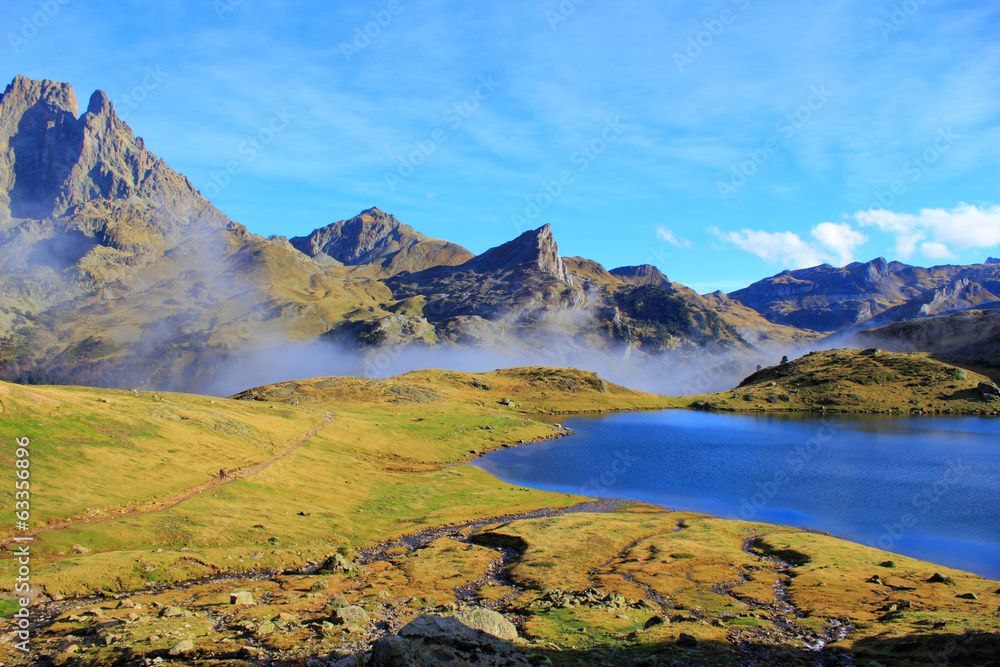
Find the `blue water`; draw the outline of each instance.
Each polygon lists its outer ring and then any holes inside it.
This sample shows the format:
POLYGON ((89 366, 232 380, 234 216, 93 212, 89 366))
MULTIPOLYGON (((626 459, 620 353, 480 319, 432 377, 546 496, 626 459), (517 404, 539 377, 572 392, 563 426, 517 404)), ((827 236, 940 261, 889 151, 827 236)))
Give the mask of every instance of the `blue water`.
POLYGON ((752 416, 674 410, 651 413, 628 413, 596 418, 572 418, 563 423, 576 433, 569 437, 492 452, 473 464, 506 481, 535 488, 592 496, 625 498, 718 516, 809 528, 893 552, 1000 579, 1000 420, 983 418, 919 418, 851 416, 752 416))

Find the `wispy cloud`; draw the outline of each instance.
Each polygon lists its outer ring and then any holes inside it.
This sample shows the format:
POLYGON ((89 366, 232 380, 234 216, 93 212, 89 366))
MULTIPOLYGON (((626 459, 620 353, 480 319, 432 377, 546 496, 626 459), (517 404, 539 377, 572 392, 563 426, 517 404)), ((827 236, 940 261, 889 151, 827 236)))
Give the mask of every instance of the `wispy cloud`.
POLYGON ((660 225, 656 230, 656 234, 658 238, 667 242, 677 247, 686 248, 691 248, 693 244, 689 241, 681 238, 673 231, 660 225))

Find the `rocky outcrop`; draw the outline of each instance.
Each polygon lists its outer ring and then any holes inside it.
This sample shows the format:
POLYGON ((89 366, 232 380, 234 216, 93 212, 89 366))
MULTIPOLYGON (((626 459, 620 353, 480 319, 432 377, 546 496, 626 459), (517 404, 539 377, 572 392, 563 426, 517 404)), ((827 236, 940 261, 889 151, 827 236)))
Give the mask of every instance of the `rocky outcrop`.
POLYGON ((667 277, 656 267, 651 265, 646 265, 620 267, 609 270, 609 273, 625 283, 638 286, 646 285, 650 285, 663 287, 671 284, 667 277))
POLYGON ((572 285, 573 282, 559 253, 550 225, 546 224, 536 230, 525 232, 515 239, 490 250, 462 265, 463 269, 482 274, 505 272, 513 270, 524 272, 537 272, 548 276, 567 285, 572 285))
POLYGON ((948 314, 1000 303, 1000 298, 966 276, 939 288, 929 290, 901 305, 890 308, 869 319, 860 326, 866 328, 872 328, 910 319, 948 314))
POLYGON ((417 273, 398 276, 386 281, 397 300, 423 296, 426 300, 423 310, 424 316, 439 327, 447 327, 447 321, 460 317, 496 321, 499 325, 536 320, 553 311, 580 308, 587 304, 587 294, 576 285, 559 253, 549 225, 523 234, 512 241, 492 249, 473 259, 454 267, 436 267, 417 273))
POLYGON ((994 382, 980 382, 977 387, 977 389, 984 400, 991 402, 1000 400, 1000 388, 994 382))
POLYGON ((402 272, 416 272, 435 266, 461 264, 473 258, 473 254, 459 245, 436 239, 430 239, 412 228, 399 222, 395 217, 377 208, 371 208, 352 218, 315 230, 307 236, 288 239, 292 246, 311 257, 320 259, 329 264, 353 266, 375 264, 383 268, 388 276, 402 272))

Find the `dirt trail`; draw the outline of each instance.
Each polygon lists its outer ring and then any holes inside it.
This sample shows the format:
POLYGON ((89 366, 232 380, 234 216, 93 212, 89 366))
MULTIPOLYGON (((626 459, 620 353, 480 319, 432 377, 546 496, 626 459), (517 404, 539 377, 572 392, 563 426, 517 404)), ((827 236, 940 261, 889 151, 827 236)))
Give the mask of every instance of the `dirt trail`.
MULTIPOLYGON (((80 524, 95 523, 171 509, 191 498, 219 488, 240 479, 255 475, 295 450, 313 437, 335 419, 335 414, 331 412, 326 415, 320 424, 291 443, 282 450, 268 459, 255 465, 238 470, 235 474, 231 474, 224 478, 214 478, 206 483, 185 491, 180 495, 170 498, 128 508, 124 508, 111 513, 93 517, 58 522, 45 525, 20 535, 33 537, 44 533, 80 524)), ((9 543, 12 538, 6 538, 4 542, 9 543)))

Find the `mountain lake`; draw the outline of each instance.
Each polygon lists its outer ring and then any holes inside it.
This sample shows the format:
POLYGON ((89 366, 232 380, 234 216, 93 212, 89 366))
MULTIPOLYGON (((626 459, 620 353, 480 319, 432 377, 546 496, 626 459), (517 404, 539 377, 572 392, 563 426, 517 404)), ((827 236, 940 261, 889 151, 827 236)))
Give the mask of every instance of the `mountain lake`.
POLYGON ((885 417, 862 415, 753 415, 668 410, 592 417, 568 417, 561 423, 575 432, 567 437, 495 451, 472 463, 506 482, 538 489, 647 502, 673 509, 817 530, 855 542, 1000 580, 1000 419, 967 417, 885 417))

